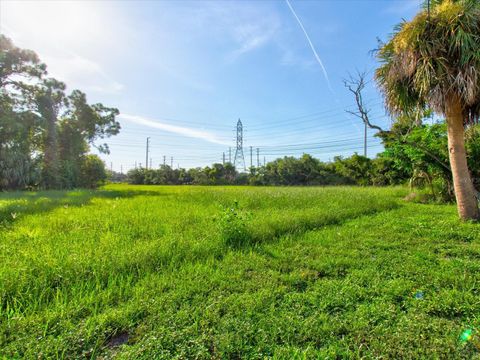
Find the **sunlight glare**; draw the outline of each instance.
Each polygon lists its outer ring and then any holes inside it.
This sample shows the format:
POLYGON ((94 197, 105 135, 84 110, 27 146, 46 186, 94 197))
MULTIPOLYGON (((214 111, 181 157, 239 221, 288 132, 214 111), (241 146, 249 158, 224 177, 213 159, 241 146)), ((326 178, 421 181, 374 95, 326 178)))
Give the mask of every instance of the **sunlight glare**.
POLYGON ((54 43, 58 46, 64 46, 72 42, 85 42, 92 38, 100 29, 100 18, 98 12, 93 10, 90 2, 74 1, 11 1, 3 2, 1 6, 1 17, 2 31, 13 36, 22 42, 33 43, 54 43))

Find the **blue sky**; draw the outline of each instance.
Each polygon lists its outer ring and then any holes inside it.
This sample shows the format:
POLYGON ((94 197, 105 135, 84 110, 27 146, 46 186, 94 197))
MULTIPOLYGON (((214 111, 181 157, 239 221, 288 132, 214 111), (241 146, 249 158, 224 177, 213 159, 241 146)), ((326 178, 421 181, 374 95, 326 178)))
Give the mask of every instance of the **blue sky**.
MULTIPOLYGON (((305 35, 286 1, 74 1, 4 1, 0 2, 0 29, 19 46, 35 50, 47 64, 51 75, 66 82, 69 90, 77 88, 85 91, 90 102, 99 102, 119 108, 122 130, 119 135, 106 141, 110 146, 111 154, 101 156, 115 170, 127 170, 145 161, 145 139, 150 136, 152 162, 154 167, 173 157, 174 166, 189 167, 203 166, 222 161, 222 153, 235 146, 234 130, 238 117, 244 124, 244 148, 247 165, 251 164, 249 150, 259 148, 261 162, 285 155, 299 156, 306 151, 327 162, 336 155, 348 155, 363 151, 363 124, 343 110, 354 106, 353 100, 341 80, 357 70, 368 71, 370 80, 376 63, 370 51, 376 47, 377 37, 385 40, 396 23, 414 16, 420 7, 421 0, 290 1, 325 69, 328 80, 305 35)), ((380 95, 372 81, 363 95, 370 105, 372 119, 386 127, 390 120, 385 116, 380 95)), ((369 131, 369 155, 373 156, 382 148, 369 131)))

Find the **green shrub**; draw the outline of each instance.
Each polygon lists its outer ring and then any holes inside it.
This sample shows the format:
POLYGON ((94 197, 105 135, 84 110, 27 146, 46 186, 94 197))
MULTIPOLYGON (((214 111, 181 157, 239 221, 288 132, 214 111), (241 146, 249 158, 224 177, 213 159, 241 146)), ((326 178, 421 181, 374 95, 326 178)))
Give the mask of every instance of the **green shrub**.
POLYGON ((220 233, 222 240, 226 245, 234 248, 238 248, 252 244, 252 236, 248 228, 248 222, 251 217, 250 213, 240 209, 239 203, 235 200, 232 206, 224 207, 223 206, 221 214, 217 219, 220 233))
POLYGON ((104 162, 96 155, 86 155, 81 165, 80 172, 80 186, 86 188, 95 188, 103 184, 107 178, 107 175, 104 162))

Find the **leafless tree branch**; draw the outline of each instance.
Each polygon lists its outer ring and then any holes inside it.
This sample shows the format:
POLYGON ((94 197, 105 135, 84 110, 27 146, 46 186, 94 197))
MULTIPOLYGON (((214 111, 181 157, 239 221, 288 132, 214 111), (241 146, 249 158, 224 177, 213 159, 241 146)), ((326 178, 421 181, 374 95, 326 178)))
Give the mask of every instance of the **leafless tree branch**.
POLYGON ((365 87, 365 73, 358 72, 356 78, 350 75, 349 74, 349 79, 344 79, 343 81, 344 85, 354 96, 358 110, 354 111, 346 110, 346 112, 359 118, 370 128, 378 131, 383 133, 388 132, 379 126, 371 123, 369 117, 369 109, 367 109, 363 101, 362 92, 365 87))
POLYGON ((390 130, 386 130, 377 125, 371 123, 369 116, 369 110, 365 105, 363 101, 362 94, 366 84, 365 80, 366 72, 357 72, 356 78, 349 74, 349 78, 343 80, 344 85, 354 96, 357 108, 357 110, 355 111, 346 110, 346 112, 359 118, 371 129, 377 130, 382 135, 393 135, 402 143, 419 149, 420 150, 450 172, 451 172, 451 168, 434 154, 420 144, 410 141, 400 134, 397 133, 390 130))

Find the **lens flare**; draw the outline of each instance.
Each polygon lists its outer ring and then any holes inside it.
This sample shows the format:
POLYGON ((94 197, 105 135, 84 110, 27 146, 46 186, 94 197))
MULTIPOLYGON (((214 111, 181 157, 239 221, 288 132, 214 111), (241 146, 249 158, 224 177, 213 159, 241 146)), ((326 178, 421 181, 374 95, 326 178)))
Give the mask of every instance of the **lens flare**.
POLYGON ((424 292, 422 291, 417 291, 414 296, 416 298, 414 299, 420 300, 424 298, 424 292))
POLYGON ((471 329, 466 329, 465 332, 464 330, 460 336, 460 340, 465 343, 471 340, 473 336, 473 330, 471 329))

